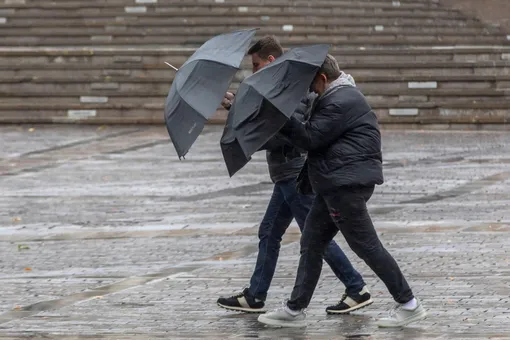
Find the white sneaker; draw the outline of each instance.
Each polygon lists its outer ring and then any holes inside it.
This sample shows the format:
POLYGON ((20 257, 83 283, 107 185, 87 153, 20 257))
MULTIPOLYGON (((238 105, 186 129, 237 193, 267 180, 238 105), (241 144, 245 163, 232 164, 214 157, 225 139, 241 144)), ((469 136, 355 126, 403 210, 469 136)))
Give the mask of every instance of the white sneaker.
POLYGON ((394 309, 391 310, 388 318, 382 318, 378 320, 377 325, 383 328, 402 327, 411 323, 424 319, 428 315, 418 299, 416 308, 412 310, 404 308, 402 304, 397 305, 394 309))
POLYGON ((286 306, 281 308, 274 311, 262 314, 258 317, 258 321, 264 324, 272 326, 285 327, 306 327, 306 315, 304 310, 298 311, 292 313, 286 306))

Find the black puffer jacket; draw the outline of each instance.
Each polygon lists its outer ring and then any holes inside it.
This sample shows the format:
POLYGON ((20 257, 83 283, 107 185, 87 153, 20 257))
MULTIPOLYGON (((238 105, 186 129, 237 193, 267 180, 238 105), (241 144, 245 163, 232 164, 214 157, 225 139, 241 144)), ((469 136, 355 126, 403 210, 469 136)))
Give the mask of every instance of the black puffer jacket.
MULTIPOLYGON (((290 143, 288 139, 278 134, 264 145, 260 150, 266 150, 266 156, 269 172, 271 179, 274 183, 287 180, 296 179, 298 176, 305 163, 306 153, 302 150, 300 150, 290 143)), ((295 119, 299 121, 304 121, 309 113, 310 105, 317 96, 314 94, 308 94, 301 102, 294 114, 295 119)))
POLYGON ((282 128, 281 133, 289 138, 295 146, 308 151, 308 176, 314 193, 323 194, 342 186, 365 186, 383 184, 381 138, 376 115, 361 92, 354 86, 337 86, 327 90, 323 96, 319 97, 308 121, 303 124, 299 119, 294 117, 282 128))

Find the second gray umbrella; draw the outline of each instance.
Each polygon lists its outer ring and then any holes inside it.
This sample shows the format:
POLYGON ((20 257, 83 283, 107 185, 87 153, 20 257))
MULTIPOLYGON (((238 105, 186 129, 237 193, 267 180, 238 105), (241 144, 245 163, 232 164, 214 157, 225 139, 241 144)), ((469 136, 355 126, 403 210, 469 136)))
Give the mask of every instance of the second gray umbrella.
POLYGON ((321 45, 323 44, 294 48, 243 81, 240 86, 228 115, 223 135, 220 143, 229 174, 232 176, 248 162, 253 154, 257 151, 279 131, 297 108, 301 100, 307 93, 311 83, 326 58, 330 45, 321 45))

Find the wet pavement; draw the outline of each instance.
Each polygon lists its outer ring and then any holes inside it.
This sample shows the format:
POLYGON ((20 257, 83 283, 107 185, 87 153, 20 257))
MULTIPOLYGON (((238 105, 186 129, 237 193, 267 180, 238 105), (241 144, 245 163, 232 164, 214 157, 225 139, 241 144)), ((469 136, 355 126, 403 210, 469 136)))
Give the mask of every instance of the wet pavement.
MULTIPOLYGON (((377 188, 369 207, 382 240, 401 265, 415 292, 429 312, 428 319, 402 330, 380 330, 375 325, 375 319, 383 315, 394 305, 384 286, 350 250, 340 236, 336 238, 368 283, 376 301, 372 306, 349 316, 326 316, 324 308, 340 299, 343 288, 326 265, 308 313, 310 325, 302 330, 267 328, 257 323, 255 315, 243 315, 218 309, 215 304, 217 297, 237 292, 248 283, 257 250, 257 228, 272 190, 263 154, 259 154, 236 176, 229 178, 218 147, 222 127, 208 126, 184 161, 179 161, 163 127, 147 126, 0 126, 0 338, 111 339, 254 339, 510 339, 510 133, 502 131, 456 132, 448 131, 383 131, 386 184, 377 188)), ((293 285, 299 253, 299 233, 294 225, 285 237, 276 275, 268 297, 268 308, 277 308, 288 295, 293 285)))

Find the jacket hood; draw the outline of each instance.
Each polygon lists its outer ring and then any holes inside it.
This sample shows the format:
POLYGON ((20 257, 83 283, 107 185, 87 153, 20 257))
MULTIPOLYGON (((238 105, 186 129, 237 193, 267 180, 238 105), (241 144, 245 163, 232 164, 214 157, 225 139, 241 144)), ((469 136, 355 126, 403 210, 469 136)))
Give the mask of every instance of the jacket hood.
POLYGON ((347 74, 343 72, 341 72, 341 74, 337 79, 330 83, 328 87, 324 93, 319 97, 324 97, 328 95, 338 88, 341 87, 347 86, 356 87, 356 84, 354 78, 349 74, 347 74))

